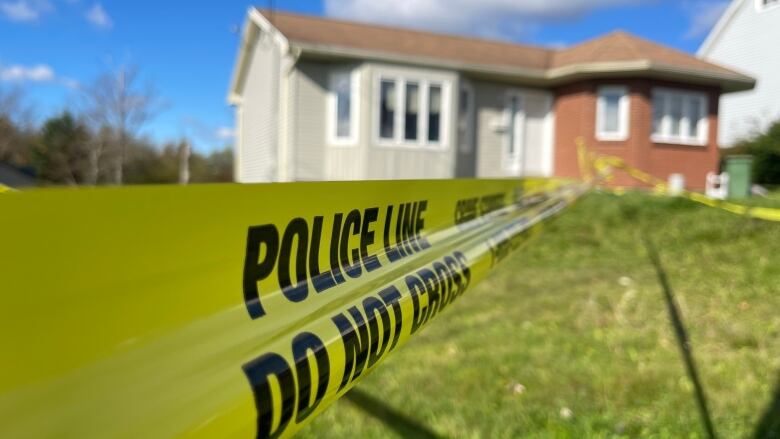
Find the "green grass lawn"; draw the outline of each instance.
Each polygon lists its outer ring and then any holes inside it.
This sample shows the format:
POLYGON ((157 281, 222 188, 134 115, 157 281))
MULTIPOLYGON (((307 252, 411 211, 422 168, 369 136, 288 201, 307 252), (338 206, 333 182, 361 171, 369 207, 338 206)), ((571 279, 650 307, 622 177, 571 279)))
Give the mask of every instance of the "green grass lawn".
POLYGON ((467 294, 357 386, 357 391, 335 404, 301 432, 299 437, 342 438, 446 437, 451 438, 580 437, 706 437, 657 276, 640 238, 643 228, 658 248, 687 330, 716 431, 721 438, 752 437, 771 420, 780 424, 780 411, 775 404, 774 416, 766 414, 775 401, 780 371, 780 224, 751 220, 683 200, 632 194, 621 197, 594 193, 582 200, 467 294))

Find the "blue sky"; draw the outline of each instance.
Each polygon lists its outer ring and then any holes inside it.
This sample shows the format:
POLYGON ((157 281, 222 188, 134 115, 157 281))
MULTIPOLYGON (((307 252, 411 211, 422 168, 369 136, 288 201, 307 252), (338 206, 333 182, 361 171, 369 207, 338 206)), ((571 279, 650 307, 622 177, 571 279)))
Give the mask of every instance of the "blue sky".
MULTIPOLYGON (((166 109, 143 129, 143 133, 160 142, 186 136, 193 139, 198 149, 209 150, 229 143, 233 123, 232 112, 225 99, 239 39, 236 29, 242 25, 247 8, 252 4, 241 1, 200 2, 172 0, 101 1, 73 0, 0 0, 0 90, 18 86, 23 89, 39 121, 74 104, 80 86, 88 83, 103 70, 126 62, 139 66, 145 80, 153 83, 166 104, 166 109)), ((318 0, 274 0, 277 9, 503 39, 533 44, 556 46, 570 45, 619 28, 688 52, 695 52, 708 31, 728 4, 726 0, 318 0)), ((268 0, 262 0, 255 5, 268 6, 268 0)))

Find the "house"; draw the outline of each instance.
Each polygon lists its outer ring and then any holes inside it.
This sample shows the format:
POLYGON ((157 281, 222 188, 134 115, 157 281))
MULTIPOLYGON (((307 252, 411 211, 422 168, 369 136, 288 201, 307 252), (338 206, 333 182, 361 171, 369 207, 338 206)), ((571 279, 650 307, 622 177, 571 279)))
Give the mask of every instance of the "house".
POLYGON ((11 188, 23 188, 36 186, 37 182, 31 170, 27 169, 21 169, 2 162, 0 162, 0 186, 3 186, 11 188))
POLYGON ((723 96, 721 100, 721 118, 719 138, 722 146, 731 146, 741 140, 766 130, 771 123, 780 119, 780 52, 775 44, 780 40, 780 0, 733 0, 698 52, 699 58, 718 63, 748 73, 759 81, 754 89, 723 96))
MULTIPOLYGON (((542 176, 579 176, 575 139, 581 135, 594 150, 619 156, 641 169, 665 179, 671 173, 684 173, 690 187, 704 188, 706 173, 717 168, 718 97, 722 94, 752 89, 753 78, 619 31, 566 49, 558 50, 291 14, 250 9, 229 93, 229 102, 235 106, 237 126, 235 177, 238 182, 542 176)), ((617 184, 633 184, 632 180, 623 177, 617 184)))

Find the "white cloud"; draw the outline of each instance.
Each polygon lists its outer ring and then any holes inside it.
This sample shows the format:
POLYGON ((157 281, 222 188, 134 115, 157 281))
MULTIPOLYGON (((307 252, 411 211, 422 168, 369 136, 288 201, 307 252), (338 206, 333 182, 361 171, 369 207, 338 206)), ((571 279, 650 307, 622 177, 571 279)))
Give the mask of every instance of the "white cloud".
POLYGON ((528 34, 538 28, 540 22, 558 21, 575 18, 597 9, 613 6, 639 4, 649 0, 452 0, 325 0, 326 15, 354 20, 447 32, 487 36, 512 38, 528 34))
POLYGON ((77 90, 81 88, 81 83, 78 81, 74 79, 66 77, 61 77, 58 81, 59 83, 68 88, 75 90, 77 90))
POLYGON ((215 137, 220 140, 230 140, 234 138, 235 134, 234 130, 232 128, 223 126, 224 127, 219 127, 215 132, 215 137))
POLYGON ((8 1, 0 2, 0 11, 9 21, 24 22, 32 22, 36 21, 45 13, 53 10, 53 6, 46 0, 18 0, 14 1, 8 1))
POLYGON ((45 83, 61 85, 73 89, 77 89, 81 86, 77 80, 67 77, 61 77, 55 74, 54 69, 46 64, 40 64, 29 66, 14 64, 12 65, 0 65, 0 82, 21 83, 31 82, 34 83, 45 83))
POLYGON ((184 134, 189 138, 201 145, 223 145, 228 142, 232 141, 235 137, 235 132, 232 127, 223 125, 213 125, 193 116, 186 116, 181 119, 181 127, 184 134))
POLYGON ((39 64, 37 65, 28 67, 20 65, 0 66, 0 80, 7 82, 51 82, 56 78, 53 70, 50 66, 43 64, 39 64))
POLYGON ((682 5, 690 18, 690 25, 684 37, 688 39, 694 39, 702 37, 708 34, 718 21, 730 4, 730 0, 701 0, 687 2, 682 5))
POLYGON ((100 3, 95 3, 90 9, 86 11, 85 18, 92 24, 96 27, 102 29, 111 29, 113 26, 113 22, 111 18, 103 7, 100 3))

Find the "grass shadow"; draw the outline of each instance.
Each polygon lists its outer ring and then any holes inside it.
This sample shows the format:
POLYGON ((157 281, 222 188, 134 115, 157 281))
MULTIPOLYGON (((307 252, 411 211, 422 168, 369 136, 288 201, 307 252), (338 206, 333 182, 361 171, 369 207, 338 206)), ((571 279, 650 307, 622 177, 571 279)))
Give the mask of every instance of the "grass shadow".
POLYGON ((772 399, 765 410, 758 424, 755 429, 753 436, 754 439, 761 439, 780 438, 780 376, 779 374, 778 379, 772 399))
POLYGON ((666 303, 668 312, 689 378, 694 388, 695 396, 705 432, 710 439, 717 438, 708 406, 705 391, 700 379, 693 356, 690 340, 685 327, 681 313, 677 305, 671 285, 658 253, 650 238, 643 231, 642 240, 652 264, 655 269, 666 303))
MULTIPOLYGON (((694 388, 694 394, 704 430, 708 438, 713 439, 717 437, 708 404, 704 388, 699 377, 689 338, 682 315, 677 304, 675 296, 659 254, 648 233, 645 222, 649 221, 648 211, 641 204, 620 202, 619 200, 618 205, 626 221, 630 221, 638 225, 640 237, 655 272, 664 297, 669 317, 688 377, 694 388)), ((680 207, 679 200, 674 202, 680 207)))
POLYGON ((424 424, 389 406, 382 401, 356 388, 352 388, 344 397, 358 408, 381 422, 387 427, 395 432, 402 437, 407 438, 434 439, 444 439, 444 437, 437 434, 424 424))

